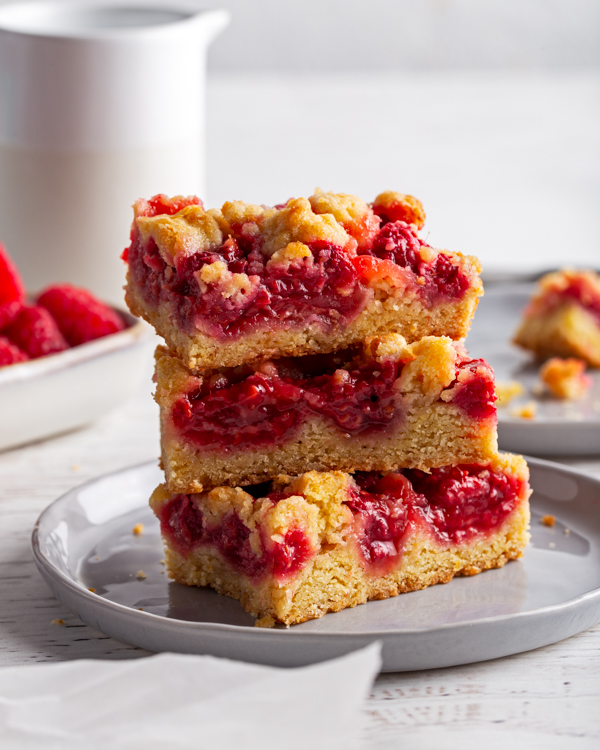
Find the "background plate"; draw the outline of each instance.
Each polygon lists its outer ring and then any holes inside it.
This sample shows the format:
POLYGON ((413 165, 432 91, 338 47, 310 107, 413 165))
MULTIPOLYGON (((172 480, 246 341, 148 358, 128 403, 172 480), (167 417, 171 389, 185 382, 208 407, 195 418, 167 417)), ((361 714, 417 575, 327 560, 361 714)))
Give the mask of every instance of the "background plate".
POLYGON ((525 307, 535 288, 534 284, 507 284, 487 288, 478 308, 466 343, 471 356, 486 358, 494 369, 497 382, 520 381, 526 388, 526 394, 511 402, 509 406, 498 410, 498 431, 500 449, 539 455, 579 455, 600 454, 600 370, 590 370, 594 386, 583 399, 576 401, 563 401, 546 396, 536 396, 533 390, 538 382, 539 362, 533 361, 532 355, 511 343, 525 307), (533 399, 537 407, 535 420, 527 420, 510 415, 513 409, 533 399))
POLYGON ((383 671, 405 671, 470 663, 522 652, 564 639, 600 621, 600 480, 549 462, 530 458, 532 481, 532 543, 521 560, 509 563, 505 567, 382 601, 376 601, 289 628, 254 629, 253 618, 244 612, 238 602, 205 589, 189 588, 169 581, 161 564, 163 554, 158 525, 146 502, 163 475, 153 462, 94 480, 69 492, 45 510, 35 526, 32 542, 36 564, 56 596, 85 622, 112 637, 150 650, 198 653, 278 666, 300 666, 340 656, 376 640, 383 642, 383 671), (557 516, 554 529, 541 525, 539 518, 547 513, 557 516), (133 525, 141 522, 146 526, 142 536, 132 535, 133 525), (135 577, 140 569, 148 576, 142 581, 135 577))

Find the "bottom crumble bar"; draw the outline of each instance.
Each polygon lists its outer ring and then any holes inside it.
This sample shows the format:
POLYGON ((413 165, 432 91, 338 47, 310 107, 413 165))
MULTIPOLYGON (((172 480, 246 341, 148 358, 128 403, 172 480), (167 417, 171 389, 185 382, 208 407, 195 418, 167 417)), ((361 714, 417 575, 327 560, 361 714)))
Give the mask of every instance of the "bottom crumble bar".
POLYGON ((161 524, 169 577, 186 585, 207 586, 240 600, 245 609, 259 619, 257 625, 295 624, 375 599, 382 599, 451 580, 455 575, 473 575, 521 556, 529 538, 528 467, 521 457, 505 454, 485 464, 444 467, 427 473, 409 468, 385 475, 377 473, 310 472, 295 478, 286 477, 244 489, 220 487, 206 493, 190 495, 168 493, 162 484, 153 494, 150 503, 161 524))

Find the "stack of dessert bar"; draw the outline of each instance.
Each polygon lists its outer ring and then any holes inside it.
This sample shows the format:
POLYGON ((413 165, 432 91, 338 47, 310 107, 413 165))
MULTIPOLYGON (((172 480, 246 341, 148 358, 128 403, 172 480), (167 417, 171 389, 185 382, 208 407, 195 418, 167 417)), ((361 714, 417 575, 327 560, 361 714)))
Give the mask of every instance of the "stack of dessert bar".
POLYGON ((220 209, 205 210, 197 198, 157 196, 136 202, 130 247, 123 254, 128 266, 126 298, 131 311, 150 322, 167 343, 156 352, 156 397, 161 413, 162 464, 166 482, 154 491, 150 503, 161 524, 169 576, 182 584, 208 586, 235 598, 265 626, 297 623, 375 599, 381 599, 495 567, 521 555, 528 539, 528 469, 521 457, 497 454, 494 374, 485 360, 471 359, 461 342, 467 333, 482 289, 477 258, 434 249, 418 236, 425 217, 421 204, 413 197, 385 191, 370 206, 355 196, 318 192, 309 199, 297 198, 272 208, 229 201, 220 209))

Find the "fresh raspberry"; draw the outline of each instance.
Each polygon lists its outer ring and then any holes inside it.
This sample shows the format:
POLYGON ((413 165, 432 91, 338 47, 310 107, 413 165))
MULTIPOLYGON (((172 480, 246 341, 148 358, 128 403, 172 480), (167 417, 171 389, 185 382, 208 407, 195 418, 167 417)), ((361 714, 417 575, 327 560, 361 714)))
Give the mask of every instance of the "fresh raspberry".
POLYGON ((49 311, 56 321, 61 332, 71 346, 75 346, 116 332, 125 328, 125 323, 119 314, 92 295, 89 291, 66 284, 51 286, 43 292, 38 299, 38 304, 49 311))
POLYGON ((0 367, 16 363, 25 361, 29 359, 28 355, 4 336, 0 336, 0 367))
POLYGON ((19 272, 16 266, 6 251, 3 245, 0 243, 0 307, 6 303, 16 301, 23 301, 25 294, 25 287, 19 272))
POLYGON ((37 306, 23 306, 12 323, 8 326, 4 332, 7 338, 25 352, 32 359, 64 350, 70 347, 60 331, 56 322, 50 313, 45 308, 37 306))
POLYGON ((22 307, 22 303, 16 300, 14 301, 0 304, 0 332, 13 321, 22 307))

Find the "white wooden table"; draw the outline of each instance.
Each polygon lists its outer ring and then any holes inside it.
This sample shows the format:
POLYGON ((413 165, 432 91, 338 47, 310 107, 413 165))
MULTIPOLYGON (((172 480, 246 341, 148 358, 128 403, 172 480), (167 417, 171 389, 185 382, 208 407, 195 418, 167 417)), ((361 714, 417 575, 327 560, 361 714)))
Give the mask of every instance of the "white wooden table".
MULTIPOLYGON (((503 190, 511 180, 506 161, 510 143, 518 145, 511 157, 518 162, 537 139, 529 121, 519 131, 517 106, 530 107, 527 82, 516 81, 485 103, 486 82, 434 80, 420 88, 412 82, 398 82, 396 91, 412 97, 436 153, 424 163, 418 145, 424 131, 409 124, 410 148, 393 149, 393 97, 389 97, 382 139, 368 159, 366 148, 373 145, 377 119, 369 108, 396 85, 384 80, 374 92, 368 82, 359 80, 336 87, 329 81, 312 88, 305 82, 229 80, 214 83, 210 90, 209 149, 211 205, 231 197, 266 202, 312 191, 313 185, 362 193, 368 198, 384 187, 429 194, 432 203, 440 207, 437 236, 456 211, 443 208, 445 194, 456 204, 479 197, 481 210, 492 211, 492 195, 481 188, 485 175, 478 175, 476 187, 463 177, 474 177, 482 151, 478 150, 477 131, 485 141, 486 115, 507 111, 509 136, 496 142, 499 150, 495 169, 486 154, 486 171, 492 170, 504 217, 508 199, 503 190), (469 106, 468 130, 459 127, 458 110, 479 94, 478 107, 469 106), (352 153, 353 135, 341 125, 354 115, 359 119, 355 132, 361 157, 352 153), (451 137, 453 145, 438 172, 442 143, 451 137), (293 104, 303 108, 301 119, 285 118, 293 104), (446 105, 441 121, 436 119, 440 92, 446 105), (265 161, 266 148, 277 146, 279 154, 265 161), (285 151, 288 132, 296 135, 295 146, 285 151), (496 98, 504 95, 508 109, 496 98), (240 112, 246 129, 239 129, 240 112), (359 100, 358 111, 349 105, 359 100)), ((491 662, 441 670, 381 676, 376 683, 366 710, 365 748, 462 748, 569 748, 597 750, 600 746, 600 625, 566 641, 536 651, 491 662)), ((138 397, 121 410, 84 429, 45 442, 0 454, 0 666, 90 657, 118 659, 146 656, 147 652, 116 641, 87 626, 63 608, 46 587, 32 561, 29 539, 34 521, 46 505, 73 486, 104 473, 155 458, 158 454, 158 429, 149 376, 138 397), (64 626, 50 624, 57 617, 65 620, 64 626)), ((580 124, 571 159, 556 153, 556 158, 571 169, 569 187, 573 189, 576 173, 598 198, 600 171, 581 158, 587 144, 598 145, 598 104, 587 100, 598 87, 597 76, 546 83, 540 117, 560 100, 562 116, 554 134, 544 133, 544 148, 550 153, 556 144, 569 140, 564 113, 580 124)), ((557 200, 562 186, 548 187, 547 171, 541 170, 539 176, 517 186, 520 197, 535 193, 536 178, 542 192, 534 207, 539 211, 544 200, 557 200)), ((597 246, 598 209, 578 224, 578 243, 584 233, 597 246)), ((596 460, 564 460, 571 465, 600 476, 600 457, 596 460)), ((575 216, 582 218, 582 191, 576 186, 569 196, 575 216)), ((451 234, 459 232, 460 222, 452 219, 451 234)), ((403 108, 395 109, 399 122, 403 108)), ((473 240, 470 226, 467 245, 473 240)), ((445 244, 455 247, 450 236, 445 244)))

